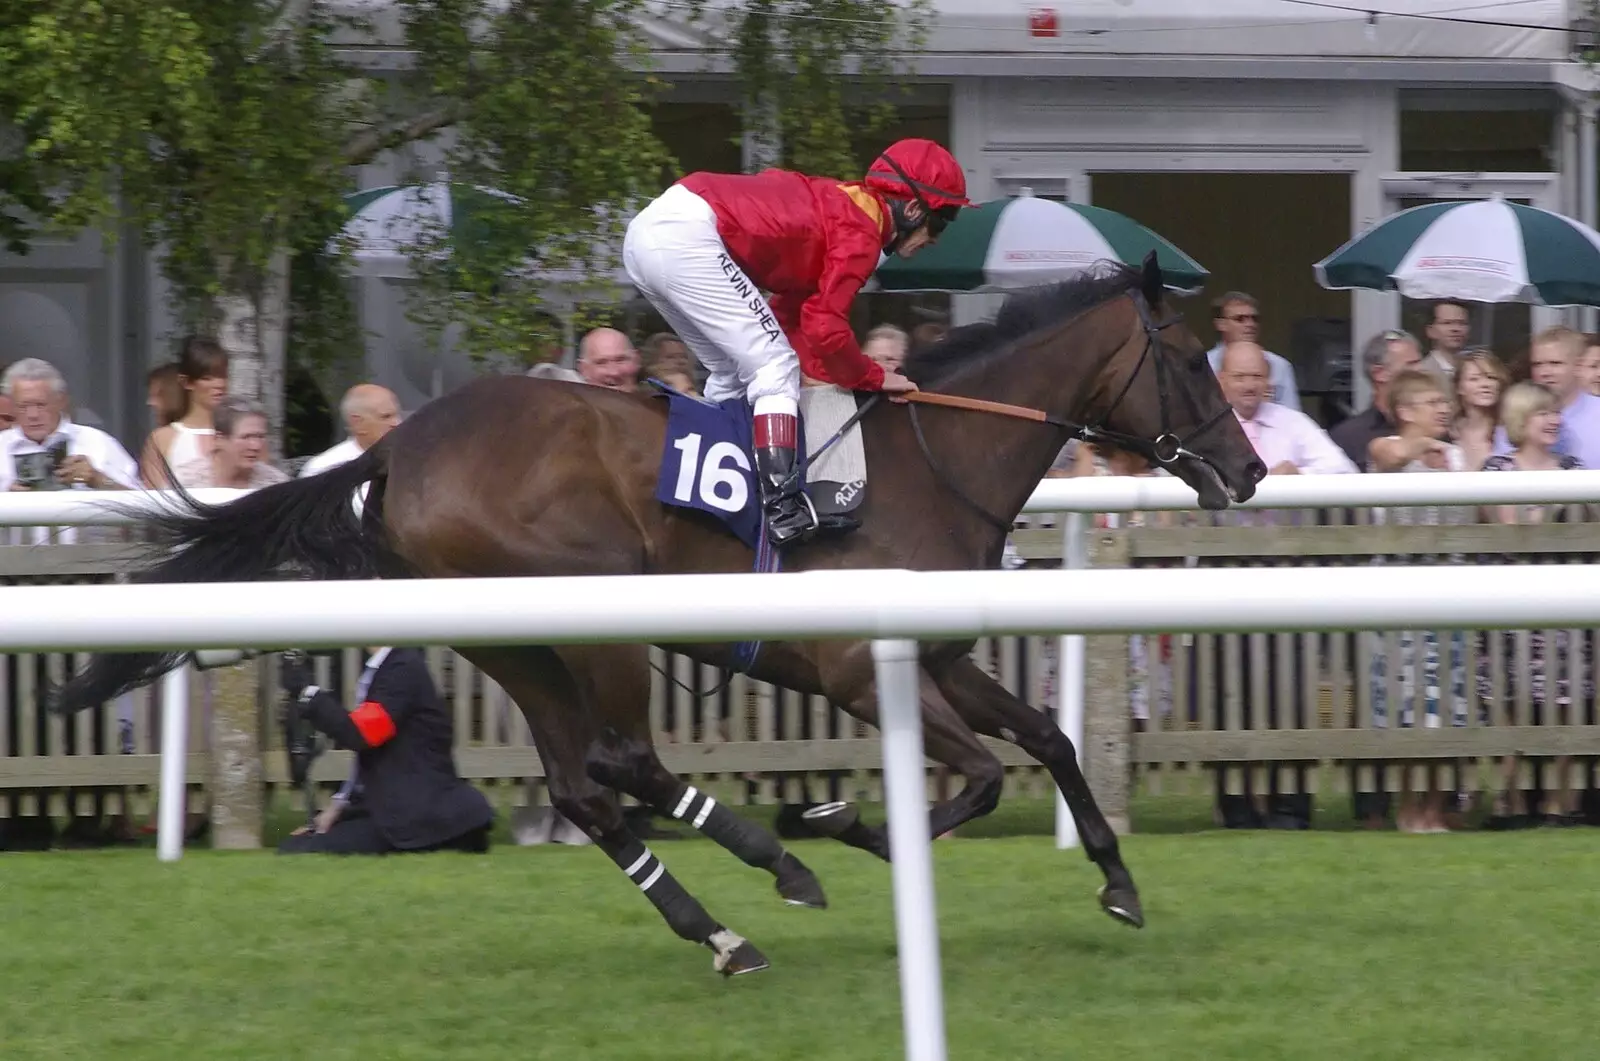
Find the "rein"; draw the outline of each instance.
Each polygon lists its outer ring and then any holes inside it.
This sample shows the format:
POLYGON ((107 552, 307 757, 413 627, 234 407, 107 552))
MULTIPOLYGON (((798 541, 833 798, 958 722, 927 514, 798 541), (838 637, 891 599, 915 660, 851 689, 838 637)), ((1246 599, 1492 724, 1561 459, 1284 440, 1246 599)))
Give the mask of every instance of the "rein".
MULTIPOLYGON (((998 517, 974 499, 943 469, 931 452, 917 414, 917 405, 937 405, 1040 423, 1057 429, 1067 437, 1087 442, 1101 441, 1140 455, 1161 466, 1170 466, 1186 456, 1214 468, 1210 460, 1189 448, 1193 441, 1216 426, 1232 411, 1229 404, 1181 438, 1171 431, 1169 417, 1170 391, 1167 366, 1162 358, 1150 356, 1161 347, 1160 333, 1181 322, 1181 315, 1155 321, 1144 298, 1129 292, 1138 313, 1146 341, 1137 364, 1097 424, 1082 424, 1055 416, 1036 408, 931 391, 914 391, 900 396, 909 402, 910 421, 922 454, 941 485, 982 517, 988 524, 1008 534, 1015 521, 998 517), (1161 428, 1155 439, 1146 439, 1113 431, 1103 425, 1130 391, 1147 361, 1154 360, 1161 428)), ((1197 414, 1193 396, 1183 392, 1192 413, 1197 414)))
MULTIPOLYGON (((1170 430, 1168 403, 1170 394, 1167 366, 1159 356, 1154 358, 1162 430, 1153 440, 1119 433, 1102 426, 1125 398, 1154 351, 1161 347, 1160 332, 1181 322, 1181 315, 1156 322, 1143 298, 1131 292, 1145 336, 1145 344, 1135 368, 1096 425, 1082 424, 1057 417, 1037 408, 932 391, 912 391, 899 396, 907 402, 911 424, 921 452, 940 484, 1002 533, 1010 533, 1015 520, 998 517, 973 498, 947 473, 932 453, 919 420, 917 405, 932 405, 1002 416, 1049 426, 1069 437, 1089 442, 1103 441, 1146 457, 1154 463, 1169 466, 1186 456, 1214 468, 1211 461, 1188 448, 1191 443, 1224 419, 1232 410, 1228 404, 1181 439, 1170 430)), ((724 680, 702 694, 651 661, 651 668, 681 690, 703 700, 724 692, 738 673, 748 673, 754 657, 725 670, 724 680)), ((857 411, 815 452, 808 455, 800 474, 837 442, 885 396, 877 391, 859 405, 857 411)), ((1199 416, 1192 394, 1183 392, 1192 414, 1199 416)))

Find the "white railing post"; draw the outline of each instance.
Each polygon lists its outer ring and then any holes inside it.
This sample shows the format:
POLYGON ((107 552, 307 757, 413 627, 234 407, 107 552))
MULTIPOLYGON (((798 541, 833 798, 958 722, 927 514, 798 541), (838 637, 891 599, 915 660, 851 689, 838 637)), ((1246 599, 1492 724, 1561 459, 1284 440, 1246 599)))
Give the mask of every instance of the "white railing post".
POLYGON ((917 642, 909 640, 875 640, 873 646, 880 709, 885 793, 892 871, 902 1005, 902 1021, 907 1061, 945 1061, 946 1051, 941 972, 927 800, 927 787, 921 723, 917 642))
POLYGON ((162 727, 157 847, 159 859, 164 862, 177 861, 182 855, 187 804, 186 795, 188 710, 190 666, 186 663, 166 673, 161 682, 162 727))
MULTIPOLYGON (((1086 675, 1086 640, 1083 634, 1066 634, 1059 637, 1058 653, 1057 725, 1072 744, 1080 771, 1084 762, 1084 730, 1086 675)), ((1087 568, 1087 513, 1069 512, 1064 521, 1062 556, 1062 568, 1075 570, 1087 568)), ((1080 843, 1075 820, 1057 786, 1056 795, 1056 844, 1058 849, 1074 848, 1080 843)))

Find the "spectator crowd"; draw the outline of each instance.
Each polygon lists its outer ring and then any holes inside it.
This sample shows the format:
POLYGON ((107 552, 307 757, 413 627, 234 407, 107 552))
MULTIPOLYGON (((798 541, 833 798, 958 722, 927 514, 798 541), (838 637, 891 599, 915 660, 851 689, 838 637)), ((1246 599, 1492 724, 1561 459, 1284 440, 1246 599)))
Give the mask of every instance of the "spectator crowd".
MULTIPOLYGON (((1394 329, 1370 337, 1353 359, 1370 386, 1370 404, 1327 428, 1303 408, 1292 362, 1260 344, 1262 307, 1249 293, 1230 292, 1213 302, 1212 321, 1219 339, 1207 357, 1227 400, 1271 475, 1379 474, 1600 468, 1600 337, 1558 327, 1539 332, 1511 365, 1487 348, 1469 345, 1474 311, 1465 304, 1445 300, 1432 306, 1422 338, 1394 329)), ((212 340, 192 336, 180 343, 175 360, 148 373, 148 399, 153 425, 136 456, 106 430, 74 419, 74 402, 59 371, 42 359, 17 360, 0 375, 0 486, 8 490, 263 487, 289 479, 294 464, 274 461, 267 414, 259 405, 229 392, 228 355, 212 340)), ((1365 637, 1372 726, 1466 726, 1469 700, 1503 705, 1520 696, 1541 717, 1593 702, 1593 637, 1565 630, 1480 636, 1469 652, 1468 634, 1419 631, 1365 637), (1516 667, 1495 669, 1492 660, 1514 660, 1516 667)), ((653 390, 656 383, 697 396, 705 374, 679 338, 663 331, 637 345, 623 331, 601 326, 581 336, 573 370, 548 362, 528 371, 533 376, 625 391, 653 390)), ((1421 772, 1422 784, 1401 784, 1393 808, 1385 786, 1355 795, 1355 815, 1374 828, 1392 818, 1401 832, 1432 833, 1460 826, 1462 808, 1472 797, 1459 764, 1434 760, 1377 765, 1380 771, 1421 772)), ((1174 674, 1174 636, 1140 636, 1130 639, 1130 724, 1140 731, 1173 714, 1175 682, 1216 682, 1215 702, 1222 703, 1225 661, 1187 653, 1189 674, 1174 674)), ((1313 709, 1302 696, 1306 662, 1292 646, 1280 651, 1270 633, 1266 650, 1229 680, 1245 694, 1241 722, 1247 728, 1302 727, 1313 709)), ((1217 769, 1217 819, 1228 826, 1306 828, 1312 816, 1304 765, 1297 765, 1292 786, 1257 785, 1262 773, 1248 770, 1242 786, 1226 786, 1217 769)), ((354 458, 380 440, 403 416, 393 391, 365 381, 348 389, 338 406, 346 438, 303 462, 297 474, 309 476, 354 458)), ((1523 762, 1513 755, 1501 763, 1503 790, 1488 819, 1500 828, 1581 818, 1578 789, 1536 784, 1530 797, 1512 782, 1523 762)), ((1371 521, 1425 527, 1467 522, 1530 524, 1568 519, 1564 505, 1520 505, 1479 509, 1413 506, 1374 511, 1371 521)), ((1051 475, 1163 475, 1129 454, 1073 444, 1064 450, 1051 475)), ((888 370, 898 370, 914 346, 937 340, 943 327, 927 324, 913 333, 882 324, 863 336, 862 350, 888 370)), ((1232 514, 1233 521, 1268 526, 1316 521, 1319 513, 1254 511, 1232 514)), ((10 531, 12 542, 75 540, 73 528, 10 531)), ((92 813, 69 823, 67 836, 92 843, 101 827, 92 813)), ((1101 526, 1171 522, 1176 514, 1102 516, 1101 526)), ((1371 562, 1463 563, 1466 556, 1372 557, 1371 562)), ((129 708, 121 705, 123 750, 131 750, 129 708)), ((148 826, 113 822, 111 834, 125 838, 148 826)), ((1549 766, 1561 776, 1573 765, 1559 759, 1549 766)), ((1023 565, 1009 548, 1007 566, 1023 565)))
MULTIPOLYGON (((1259 345, 1261 305, 1247 293, 1230 292, 1213 303, 1213 322, 1220 340, 1208 353, 1220 386, 1270 475, 1600 469, 1600 337, 1557 326, 1539 332, 1509 365, 1487 347, 1469 345, 1474 310, 1448 299, 1430 305, 1423 337, 1390 329, 1369 338, 1354 360, 1370 385, 1371 404, 1327 428, 1302 411, 1292 363, 1259 345)), ((1532 717, 1520 724, 1594 723, 1593 633, 1562 630, 1477 635, 1460 632, 1410 631, 1365 636, 1366 696, 1373 727, 1465 727, 1473 692, 1484 723, 1494 707, 1510 720, 1516 703, 1530 704, 1532 717)), ((1376 764, 1377 782, 1352 786, 1355 816, 1374 829, 1392 818, 1403 833, 1434 833, 1459 828, 1476 795, 1459 762, 1435 759, 1376 764)), ((1304 700, 1304 662, 1297 647, 1275 644, 1289 635, 1268 633, 1263 652, 1244 651, 1230 686, 1239 696, 1243 728, 1302 728, 1315 708, 1304 700)), ((1584 819, 1583 796, 1594 784, 1563 784, 1574 764, 1564 757, 1534 764, 1532 787, 1516 782, 1524 757, 1507 755, 1498 765, 1501 785, 1484 821, 1488 828, 1518 828, 1536 824, 1572 824, 1584 819)), ((1307 828, 1313 815, 1305 768, 1269 763, 1279 769, 1237 771, 1243 780, 1225 790, 1226 767, 1217 769, 1216 817, 1231 827, 1307 828)), ((1581 518, 1572 505, 1400 506, 1371 511, 1370 522, 1419 526, 1477 523, 1530 524, 1581 518)), ((1132 726, 1142 730, 1173 711, 1172 638, 1134 637, 1129 645, 1132 726)), ((1158 474, 1137 461, 1084 448, 1058 462, 1058 474, 1158 474)), ((1226 702, 1224 640, 1217 638, 1215 656, 1200 666, 1198 650, 1189 654, 1190 688, 1211 682, 1210 702, 1226 702)), ((1253 511, 1218 517, 1234 525, 1322 522, 1328 513, 1253 511)), ((1371 556, 1371 563, 1461 564, 1469 557, 1456 555, 1371 556)), ((1524 553, 1471 559, 1481 562, 1552 562, 1567 558, 1524 553)), ((1136 526, 1153 517, 1135 513, 1122 518, 1136 526)), ((1191 706, 1187 725, 1202 724, 1191 706)), ((1344 648, 1353 660, 1359 645, 1344 648)))

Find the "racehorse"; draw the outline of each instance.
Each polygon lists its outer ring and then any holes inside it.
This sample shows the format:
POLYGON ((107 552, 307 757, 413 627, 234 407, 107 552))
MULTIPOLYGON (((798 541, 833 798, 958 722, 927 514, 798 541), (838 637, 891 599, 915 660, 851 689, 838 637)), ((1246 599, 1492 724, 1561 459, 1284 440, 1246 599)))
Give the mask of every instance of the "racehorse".
MULTIPOLYGON (((143 582, 260 581, 290 566, 318 578, 548 576, 749 571, 752 551, 711 516, 661 504, 653 496, 663 456, 667 402, 661 398, 528 377, 487 377, 427 403, 359 458, 319 475, 270 486, 218 507, 189 500, 148 520, 172 548, 133 578, 143 582), (359 518, 350 499, 365 483, 369 491, 359 518)), ((905 363, 928 400, 962 405, 877 403, 860 420, 868 466, 876 470, 854 532, 808 543, 783 558, 788 571, 830 568, 995 569, 1014 518, 1070 436, 1139 451, 1195 488, 1204 508, 1248 500, 1265 471, 1220 391, 1199 341, 1165 305, 1160 272, 1152 255, 1141 268, 1099 266, 1076 280, 1011 294, 993 321, 961 328, 905 363)), ((733 814, 665 769, 652 745, 648 645, 463 647, 461 654, 500 684, 522 709, 543 764, 552 803, 641 887, 674 932, 714 951, 714 969, 728 975, 766 968, 769 962, 751 943, 716 921, 626 828, 614 789, 689 822, 747 863, 773 874, 780 897, 795 905, 826 906, 817 878, 765 828, 733 814)), ((1139 928, 1144 922, 1137 890, 1065 736, 1047 716, 1015 698, 971 661, 972 640, 919 646, 926 754, 963 775, 964 788, 929 812, 934 836, 992 810, 1000 796, 1003 767, 975 734, 1011 741, 1048 768, 1075 817, 1086 854, 1105 874, 1099 902, 1114 918, 1139 928)), ((872 724, 877 718, 870 642, 766 643, 750 671, 752 678, 815 695, 872 724)), ((181 653, 100 653, 57 694, 57 710, 80 710, 153 680, 179 662, 181 653)), ((888 859, 887 832, 861 823, 848 805, 825 805, 817 828, 888 859)), ((672 645, 700 662, 726 667, 736 662, 730 644, 672 645)), ((782 608, 783 577, 772 578, 773 608, 782 608)))

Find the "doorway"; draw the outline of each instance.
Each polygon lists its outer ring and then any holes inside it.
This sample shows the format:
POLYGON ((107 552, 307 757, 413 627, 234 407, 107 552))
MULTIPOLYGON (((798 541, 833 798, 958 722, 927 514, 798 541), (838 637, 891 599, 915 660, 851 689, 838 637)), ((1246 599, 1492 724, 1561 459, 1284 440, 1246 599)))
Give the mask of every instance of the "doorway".
POLYGON ((1179 301, 1190 328, 1208 347, 1219 339, 1212 324, 1212 300, 1232 290, 1248 293, 1260 302, 1262 346, 1292 361, 1303 409, 1314 417, 1341 412, 1349 391, 1350 293, 1322 289, 1315 280, 1312 265, 1350 238, 1351 178, 1348 173, 1249 173, 1213 172, 1097 172, 1092 175, 1092 203, 1127 215, 1164 236, 1201 263, 1211 275, 1199 297, 1179 301))

